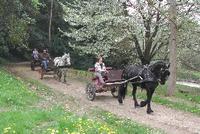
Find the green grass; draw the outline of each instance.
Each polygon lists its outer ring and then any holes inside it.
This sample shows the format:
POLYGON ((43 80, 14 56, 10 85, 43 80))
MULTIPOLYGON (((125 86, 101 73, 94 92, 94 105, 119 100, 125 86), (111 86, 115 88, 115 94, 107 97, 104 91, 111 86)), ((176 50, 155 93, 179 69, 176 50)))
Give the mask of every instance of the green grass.
POLYGON ((0 58, 0 65, 4 65, 9 63, 9 61, 1 57, 0 58))
MULTIPOLYGON (((200 104, 200 89, 198 88, 191 87, 182 85, 178 85, 177 83, 176 88, 174 95, 175 98, 183 99, 185 101, 191 102, 193 103, 200 104)), ((157 91, 156 92, 158 95, 163 96, 166 94, 167 90, 167 86, 165 85, 163 86, 159 86, 157 91)))
POLYGON ((100 109, 97 108, 93 110, 93 113, 95 117, 101 121, 105 122, 109 125, 113 127, 112 128, 115 130, 118 130, 117 133, 122 134, 122 133, 131 134, 137 134, 146 133, 144 134, 149 133, 156 134, 160 133, 158 134, 164 133, 163 131, 154 129, 151 129, 146 126, 142 126, 128 119, 123 119, 118 117, 113 114, 106 111, 104 111, 100 109))
POLYGON ((160 131, 155 130, 128 120, 120 119, 114 115, 110 116, 111 114, 107 112, 102 113, 101 116, 92 115, 79 116, 68 110, 64 108, 66 103, 58 102, 62 97, 60 93, 56 93, 52 91, 46 86, 40 84, 39 82, 31 80, 21 80, 21 78, 15 77, 10 74, 1 68, 0 69, 0 106, 1 104, 0 113, 0 133, 13 134, 32 134, 30 133, 39 134, 53 134, 60 133, 58 134, 68 133, 79 134, 77 133, 96 134, 109 134, 144 133, 142 134, 151 133, 160 133, 160 131), (45 107, 39 105, 42 101, 45 107), (49 98, 54 99, 56 100, 49 100, 49 98))
POLYGON ((98 133, 114 133, 114 130, 104 122, 99 122, 89 119, 86 117, 82 117, 78 116, 59 107, 55 107, 49 110, 44 110, 40 109, 24 111, 15 111, 0 113, 0 118, 1 116, 0 123, 0 133, 5 133, 5 131, 9 131, 11 133, 15 132, 16 133, 24 134, 29 133, 38 133, 42 134, 51 133, 61 133, 59 134, 66 133, 85 133, 89 134, 98 133), (11 128, 8 130, 6 129, 11 128))
POLYGON ((1 107, 7 107, 5 108, 14 107, 24 107, 28 105, 32 105, 35 102, 37 102, 38 98, 34 93, 27 89, 26 85, 21 81, 17 79, 18 78, 12 76, 5 71, 4 72, 1 68, 0 73, 0 103, 1 107))
POLYGON ((191 80, 200 82, 200 72, 196 71, 194 71, 183 69, 178 69, 177 72, 177 76, 178 80, 191 80))

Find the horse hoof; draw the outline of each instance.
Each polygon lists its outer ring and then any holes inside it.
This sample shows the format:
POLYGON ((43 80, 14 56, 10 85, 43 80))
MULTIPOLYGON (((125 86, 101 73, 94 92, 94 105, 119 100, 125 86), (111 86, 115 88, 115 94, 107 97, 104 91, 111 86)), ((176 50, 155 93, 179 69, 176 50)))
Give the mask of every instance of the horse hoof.
POLYGON ((142 107, 146 106, 147 102, 146 104, 146 101, 141 101, 140 103, 140 107, 142 107))
POLYGON ((135 108, 139 108, 141 106, 137 103, 133 106, 135 106, 135 108))
POLYGON ((124 103, 119 103, 120 106, 124 105, 122 104, 124 103))
POLYGON ((119 104, 122 104, 124 102, 120 99, 118 99, 119 104))
POLYGON ((151 110, 147 110, 147 114, 150 114, 154 112, 154 111, 150 109, 151 110))

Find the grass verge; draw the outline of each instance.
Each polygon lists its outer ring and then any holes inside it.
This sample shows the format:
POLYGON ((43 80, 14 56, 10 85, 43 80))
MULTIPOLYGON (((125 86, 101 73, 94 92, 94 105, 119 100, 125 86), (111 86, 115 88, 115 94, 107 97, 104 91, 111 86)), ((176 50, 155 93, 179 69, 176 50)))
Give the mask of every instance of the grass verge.
POLYGON ((143 126, 136 123, 128 119, 123 119, 118 117, 111 113, 98 108, 94 108, 96 109, 93 109, 93 113, 92 113, 94 117, 96 117, 99 121, 104 122, 105 122, 109 125, 115 130, 119 130, 118 131, 119 134, 123 133, 130 134, 138 134, 143 133, 148 134, 146 133, 151 134, 149 133, 154 134, 160 134, 164 133, 163 131, 155 129, 149 128, 147 126, 143 126))
POLYGON ((200 80, 200 72, 196 71, 192 71, 184 69, 178 69, 177 72, 177 76, 178 80, 181 80, 192 81, 190 80, 198 82, 199 84, 200 80))

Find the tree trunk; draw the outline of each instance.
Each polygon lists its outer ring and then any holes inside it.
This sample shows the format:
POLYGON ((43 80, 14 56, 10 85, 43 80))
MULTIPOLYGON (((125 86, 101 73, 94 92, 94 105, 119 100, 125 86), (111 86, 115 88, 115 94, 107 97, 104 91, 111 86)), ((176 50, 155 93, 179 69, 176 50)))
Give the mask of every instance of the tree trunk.
POLYGON ((168 0, 168 1, 170 5, 169 11, 170 19, 169 21, 170 25, 170 30, 171 32, 169 42, 169 46, 170 52, 169 56, 170 62, 170 74, 168 84, 168 89, 167 94, 168 96, 172 96, 175 90, 176 82, 176 66, 177 62, 176 45, 176 33, 177 29, 176 24, 176 13, 177 15, 176 6, 176 0, 168 0))
POLYGON ((53 5, 53 0, 51 0, 50 14, 49 21, 49 34, 48 32, 49 36, 48 40, 49 39, 48 41, 50 42, 48 42, 50 47, 51 45, 51 31, 52 23, 52 19, 53 5))

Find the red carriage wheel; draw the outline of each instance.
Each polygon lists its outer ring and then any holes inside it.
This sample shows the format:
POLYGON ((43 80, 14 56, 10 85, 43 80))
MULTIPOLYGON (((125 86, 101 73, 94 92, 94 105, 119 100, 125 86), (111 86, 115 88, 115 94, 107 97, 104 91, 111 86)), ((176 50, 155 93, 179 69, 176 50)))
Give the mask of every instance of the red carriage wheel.
POLYGON ((89 83, 90 84, 87 84, 86 88, 86 92, 87 98, 88 100, 93 101, 95 98, 96 94, 95 91, 96 93, 96 88, 93 84, 89 83))

